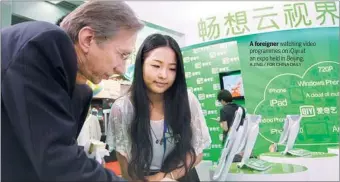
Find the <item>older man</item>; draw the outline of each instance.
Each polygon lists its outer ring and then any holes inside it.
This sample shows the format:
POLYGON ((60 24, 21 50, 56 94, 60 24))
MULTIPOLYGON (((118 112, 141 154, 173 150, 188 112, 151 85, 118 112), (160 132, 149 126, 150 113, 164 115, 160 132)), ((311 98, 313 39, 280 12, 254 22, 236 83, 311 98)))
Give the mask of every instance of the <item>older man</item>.
POLYGON ((58 26, 44 22, 31 22, 19 24, 2 30, 1 35, 1 126, 1 181, 118 181, 123 179, 117 177, 94 160, 88 158, 82 149, 77 146, 76 139, 78 125, 72 111, 72 96, 77 76, 77 82, 81 83, 88 79, 94 83, 98 83, 116 73, 121 74, 124 70, 125 61, 134 48, 137 33, 143 26, 132 11, 125 3, 117 1, 89 1, 79 7, 65 18, 61 24, 62 30, 58 26))

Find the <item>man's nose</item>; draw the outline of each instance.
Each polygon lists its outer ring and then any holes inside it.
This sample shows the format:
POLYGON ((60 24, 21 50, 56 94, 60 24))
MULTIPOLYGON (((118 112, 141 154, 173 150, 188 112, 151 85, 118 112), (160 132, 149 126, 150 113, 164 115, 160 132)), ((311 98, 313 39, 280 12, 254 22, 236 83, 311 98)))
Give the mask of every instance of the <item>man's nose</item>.
POLYGON ((124 74, 126 70, 124 69, 126 68, 125 64, 122 64, 118 65, 118 66, 114 68, 114 72, 117 74, 122 75, 124 74))

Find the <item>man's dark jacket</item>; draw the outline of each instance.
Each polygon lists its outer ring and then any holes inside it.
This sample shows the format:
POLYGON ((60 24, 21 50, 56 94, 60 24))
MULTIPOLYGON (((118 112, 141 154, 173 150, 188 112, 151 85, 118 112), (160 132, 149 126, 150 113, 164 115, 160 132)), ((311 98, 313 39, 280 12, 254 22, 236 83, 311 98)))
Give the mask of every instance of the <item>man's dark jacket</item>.
POLYGON ((94 160, 88 158, 82 148, 78 147, 76 139, 79 128, 77 120, 74 116, 72 101, 77 69, 77 58, 72 42, 65 32, 55 25, 45 22, 28 22, 15 25, 1 30, 1 167, 1 181, 7 182, 14 181, 114 181, 122 180, 94 160))

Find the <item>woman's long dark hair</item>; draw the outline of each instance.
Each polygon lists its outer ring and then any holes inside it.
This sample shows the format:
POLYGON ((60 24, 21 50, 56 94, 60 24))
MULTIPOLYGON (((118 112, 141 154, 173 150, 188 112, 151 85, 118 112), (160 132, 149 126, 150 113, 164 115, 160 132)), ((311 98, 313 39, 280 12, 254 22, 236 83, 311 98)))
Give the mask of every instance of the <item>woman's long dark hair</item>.
POLYGON ((172 49, 176 55, 177 64, 175 80, 173 84, 164 94, 164 121, 172 130, 172 135, 178 137, 178 141, 174 149, 165 160, 161 170, 163 172, 168 173, 173 170, 185 166, 185 175, 193 166, 196 159, 196 155, 193 147, 191 143, 192 137, 192 130, 190 126, 191 120, 191 116, 188 99, 187 88, 185 77, 183 61, 180 48, 176 41, 170 36, 158 34, 153 34, 148 36, 142 44, 137 54, 135 64, 134 77, 131 88, 131 100, 134 106, 135 114, 129 133, 132 141, 131 155, 131 161, 129 162, 128 169, 129 176, 135 179, 143 179, 145 175, 149 175, 151 163, 153 157, 152 146, 152 138, 150 130, 150 101, 147 94, 147 88, 143 79, 143 67, 146 54, 155 49, 161 47, 168 47, 172 49), (191 154, 190 164, 188 164, 187 158, 187 154, 191 154))

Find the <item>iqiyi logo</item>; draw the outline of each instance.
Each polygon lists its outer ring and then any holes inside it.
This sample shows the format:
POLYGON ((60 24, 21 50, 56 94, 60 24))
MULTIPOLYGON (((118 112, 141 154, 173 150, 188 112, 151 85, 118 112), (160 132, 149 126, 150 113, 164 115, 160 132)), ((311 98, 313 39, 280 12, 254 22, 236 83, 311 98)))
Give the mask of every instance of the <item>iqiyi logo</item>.
POLYGON ((220 84, 213 84, 213 90, 220 90, 220 84))
POLYGON ((219 73, 218 69, 220 68, 212 68, 211 71, 212 74, 216 74, 219 73))
POLYGON ((217 115, 217 110, 208 110, 207 113, 207 115, 217 115))
POLYGON ((223 68, 219 68, 219 72, 225 72, 229 70, 229 67, 221 67, 223 68))
POLYGON ((213 64, 209 61, 210 62, 206 62, 202 63, 202 67, 212 66, 210 65, 213 64))
POLYGON ((196 81, 197 84, 203 84, 204 83, 204 79, 202 78, 197 78, 196 81))
POLYGON ((210 58, 216 58, 216 52, 210 52, 209 55, 210 58))
POLYGON ((238 62, 239 61, 239 57, 238 56, 236 57, 230 57, 232 58, 227 57, 222 60, 222 64, 227 64, 235 62, 238 62))
POLYGON ((205 94, 198 94, 198 99, 200 100, 204 100, 206 98, 205 94))
POLYGON ((215 98, 217 96, 214 94, 206 94, 206 98, 208 99, 209 98, 215 98))
POLYGON ((300 106, 300 113, 302 117, 314 117, 315 115, 315 110, 314 106, 310 105, 306 105, 304 106, 300 106))
POLYGON ((202 67, 202 63, 200 62, 196 63, 195 63, 194 67, 196 68, 194 69, 200 69, 202 67))
POLYGON ((213 82, 213 77, 208 77, 210 78, 204 78, 204 82, 213 82))
POLYGON ((195 92, 203 91, 203 88, 201 87, 196 87, 192 90, 195 92))
POLYGON ((222 148, 222 144, 212 144, 211 147, 213 150, 214 148, 218 149, 222 148))
POLYGON ((223 67, 221 68, 211 68, 211 73, 214 74, 218 74, 220 72, 225 72, 229 70, 229 67, 223 67))
POLYGON ((185 72, 185 76, 186 78, 190 78, 196 76, 200 76, 201 74, 201 72, 197 71, 195 72, 185 72))
POLYGON ((214 81, 213 77, 208 77, 210 78, 197 78, 196 81, 197 84, 201 84, 209 82, 213 82, 214 81))
POLYGON ((192 72, 192 76, 200 76, 201 74, 202 73, 198 71, 196 72, 192 72))
POLYGON ((193 57, 184 57, 183 59, 184 63, 189 63, 197 60, 200 58, 197 56, 193 57))

